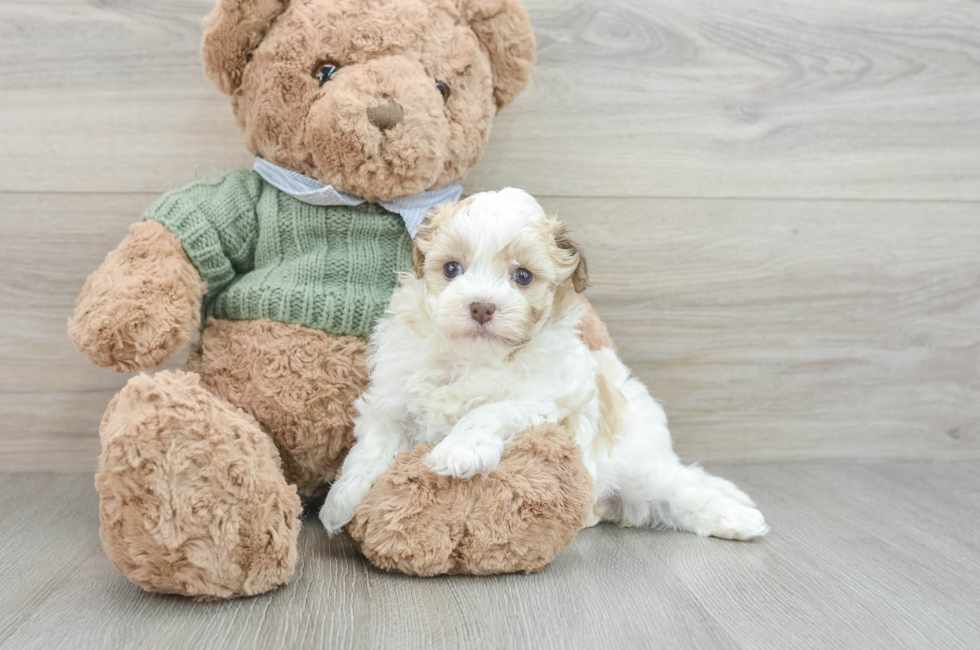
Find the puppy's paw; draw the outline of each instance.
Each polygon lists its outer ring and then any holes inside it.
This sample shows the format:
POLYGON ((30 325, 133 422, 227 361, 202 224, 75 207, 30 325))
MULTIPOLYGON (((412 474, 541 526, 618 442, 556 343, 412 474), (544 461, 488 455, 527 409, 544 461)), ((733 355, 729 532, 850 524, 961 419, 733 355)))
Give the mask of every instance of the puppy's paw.
POLYGON ((342 531, 344 527, 353 517, 355 509, 359 503, 359 499, 354 498, 348 491, 343 489, 339 484, 335 484, 333 489, 329 493, 319 513, 319 518, 329 535, 335 535, 342 531))
POLYGON ((722 498, 714 500, 705 506, 710 512, 705 513, 704 526, 700 532, 705 535, 734 540, 748 540, 765 535, 770 530, 761 512, 755 508, 747 506, 732 498, 722 498))
POLYGON ((472 434, 455 436, 451 434, 431 450, 422 461, 436 474, 463 479, 468 479, 480 473, 491 473, 499 465, 505 443, 496 435, 472 434))

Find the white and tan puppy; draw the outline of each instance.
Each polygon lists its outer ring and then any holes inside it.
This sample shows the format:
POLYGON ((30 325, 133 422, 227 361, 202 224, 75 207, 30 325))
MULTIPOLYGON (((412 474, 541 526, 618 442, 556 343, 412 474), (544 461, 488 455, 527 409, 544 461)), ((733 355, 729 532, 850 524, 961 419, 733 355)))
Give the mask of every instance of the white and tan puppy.
POLYGON ((404 276, 391 301, 389 311, 374 331, 369 359, 372 383, 357 404, 356 441, 319 515, 331 535, 350 521, 357 506, 399 453, 421 443, 436 444, 425 460, 434 473, 466 479, 495 469, 509 440, 529 426, 562 422, 575 436, 594 481, 595 514, 589 524, 604 520, 635 526, 661 526, 732 539, 749 539, 767 533, 766 521, 750 499, 729 481, 711 476, 698 467, 682 466, 673 451, 664 411, 610 348, 592 353, 576 332, 584 308, 575 293, 586 288, 586 262, 559 222, 547 218, 539 204, 526 192, 510 188, 476 195, 458 204, 439 208, 415 238, 415 276, 404 276))

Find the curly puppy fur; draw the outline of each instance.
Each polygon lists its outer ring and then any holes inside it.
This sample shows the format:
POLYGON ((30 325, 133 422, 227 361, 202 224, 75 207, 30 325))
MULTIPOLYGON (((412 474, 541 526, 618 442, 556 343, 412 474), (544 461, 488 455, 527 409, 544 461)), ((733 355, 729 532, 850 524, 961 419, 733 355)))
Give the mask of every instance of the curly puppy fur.
POLYGON ((387 314, 372 334, 369 387, 357 403, 356 440, 345 461, 340 479, 332 486, 319 517, 331 534, 351 521, 358 507, 400 452, 421 444, 435 444, 423 463, 436 474, 463 479, 494 473, 513 437, 529 427, 558 422, 574 435, 593 484, 594 521, 604 520, 630 526, 654 526, 729 539, 747 540, 767 534, 765 518, 748 496, 729 481, 683 464, 673 450, 665 411, 611 349, 590 350, 577 330, 584 305, 569 309, 567 290, 587 285, 584 256, 567 235, 567 230, 523 190, 509 188, 475 195, 468 205, 431 222, 415 241, 424 257, 422 277, 404 274, 387 314))
POLYGON ((95 486, 100 494, 100 535, 106 553, 121 572, 146 590, 212 599, 252 595, 273 589, 289 580, 294 571, 301 504, 295 488, 283 480, 277 450, 252 417, 224 403, 202 387, 196 373, 161 372, 153 376, 136 375, 112 401, 99 428, 103 448, 95 486))
POLYGON ((371 200, 382 200, 446 186, 460 179, 476 162, 487 141, 494 116, 527 85, 536 58, 532 28, 520 0, 356 0, 220 0, 205 21, 202 57, 207 75, 220 90, 231 95, 234 111, 245 141, 252 152, 274 163, 371 200), (381 132, 369 119, 370 111, 378 109, 397 117, 381 132), (336 66, 338 73, 322 85, 315 74, 324 64, 336 66), (436 87, 437 80, 450 88, 445 98, 436 87))
POLYGON ((569 433, 558 425, 549 425, 527 430, 508 448, 495 472, 465 480, 435 475, 421 460, 432 446, 419 446, 400 455, 357 508, 348 530, 368 559, 378 567, 414 575, 526 573, 541 571, 574 537, 591 512, 592 484, 580 451, 569 433))
POLYGON ((578 329, 582 340, 591 350, 596 351, 600 350, 604 348, 609 348, 615 351, 616 347, 614 342, 608 331, 607 327, 589 301, 582 294, 577 294, 577 298, 585 304, 586 309, 583 315, 578 329))
POLYGON ((87 280, 79 297, 73 319, 68 320, 69 336, 79 350, 85 352, 94 364, 120 372, 131 372, 159 365, 174 351, 185 345, 200 322, 201 301, 206 289, 197 271, 184 252, 178 239, 159 223, 148 221, 131 225, 130 233, 87 280))
POLYGON ((365 358, 366 340, 357 337, 332 335, 299 326, 268 321, 233 321, 210 319, 193 351, 186 368, 199 374, 204 386, 255 418, 275 442, 283 462, 283 471, 288 482, 295 484, 300 495, 305 498, 324 495, 328 482, 336 478, 346 453, 353 443, 353 402, 366 388, 368 380, 365 358))

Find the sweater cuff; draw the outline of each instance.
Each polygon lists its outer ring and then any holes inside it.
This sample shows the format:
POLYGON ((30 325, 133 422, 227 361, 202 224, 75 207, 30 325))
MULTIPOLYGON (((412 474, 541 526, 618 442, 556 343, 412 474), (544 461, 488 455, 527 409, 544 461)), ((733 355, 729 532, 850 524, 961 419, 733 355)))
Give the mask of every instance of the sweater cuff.
POLYGON ((185 252, 207 285, 207 293, 212 294, 218 292, 235 278, 235 272, 228 258, 224 253, 220 239, 212 224, 193 203, 179 196, 164 196, 144 213, 143 220, 153 220, 159 222, 178 238, 185 252))

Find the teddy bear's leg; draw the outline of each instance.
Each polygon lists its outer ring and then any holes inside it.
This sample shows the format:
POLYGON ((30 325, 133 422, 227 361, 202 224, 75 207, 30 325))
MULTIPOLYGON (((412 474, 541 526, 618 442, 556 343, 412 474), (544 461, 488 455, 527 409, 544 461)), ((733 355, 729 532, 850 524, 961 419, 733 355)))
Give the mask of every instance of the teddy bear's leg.
POLYGON ((276 448, 254 419, 202 387, 198 374, 185 372, 161 372, 152 376, 142 374, 132 378, 110 403, 100 426, 102 449, 96 487, 100 494, 100 535, 107 555, 127 578, 149 591, 186 595, 211 600, 251 595, 269 591, 288 581, 294 571, 301 504, 295 488, 284 481, 276 448))
POLYGON ((366 340, 358 337, 334 335, 304 327, 265 320, 237 321, 210 319, 188 361, 187 369, 200 374, 204 386, 254 417, 273 440, 280 452, 287 481, 295 484, 300 496, 316 509, 330 484, 338 475, 346 453, 353 444, 353 402, 367 388, 368 376, 365 360, 366 340))
POLYGON ((466 480, 436 475, 425 465, 423 458, 433 447, 423 444, 400 454, 356 509, 348 530, 367 558, 378 567, 418 575, 459 574, 489 574, 539 571, 573 540, 578 530, 585 524, 592 510, 592 480, 582 461, 582 454, 568 430, 553 424, 527 429, 508 447, 495 471, 466 480))

